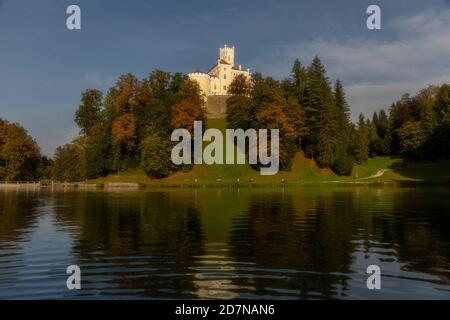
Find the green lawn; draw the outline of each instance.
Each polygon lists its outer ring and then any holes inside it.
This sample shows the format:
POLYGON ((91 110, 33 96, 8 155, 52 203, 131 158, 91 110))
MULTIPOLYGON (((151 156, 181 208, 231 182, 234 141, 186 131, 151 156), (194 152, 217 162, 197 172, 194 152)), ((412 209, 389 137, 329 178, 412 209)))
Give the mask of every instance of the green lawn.
MULTIPOLYGON (((242 165, 208 165, 204 164, 196 165, 188 172, 178 172, 164 179, 152 179, 147 177, 144 172, 138 169, 130 170, 118 174, 92 180, 91 183, 134 182, 142 185, 169 186, 192 185, 246 185, 250 184, 254 185, 305 184, 340 183, 409 182, 450 182, 450 161, 443 161, 432 163, 412 164, 406 165, 401 160, 388 157, 376 157, 368 160, 366 164, 354 166, 352 177, 338 177, 331 170, 318 168, 313 160, 305 158, 302 152, 298 152, 295 157, 290 171, 281 171, 273 176, 261 176, 259 171, 252 169, 248 164, 242 165), (386 170, 384 176, 368 179, 363 179, 376 174, 380 170, 386 170)), ((208 128, 217 128, 224 132, 226 127, 226 122, 222 119, 208 119, 208 128)))

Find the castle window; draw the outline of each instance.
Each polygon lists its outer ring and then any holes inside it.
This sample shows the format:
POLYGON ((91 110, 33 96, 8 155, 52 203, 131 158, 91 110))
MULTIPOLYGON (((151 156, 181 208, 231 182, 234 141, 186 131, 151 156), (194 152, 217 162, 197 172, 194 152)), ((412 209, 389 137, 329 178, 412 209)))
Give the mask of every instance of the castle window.
POLYGON ((226 86, 223 86, 223 89, 226 90, 226 86))
POLYGON ((224 74, 224 79, 226 79, 226 74, 224 74))

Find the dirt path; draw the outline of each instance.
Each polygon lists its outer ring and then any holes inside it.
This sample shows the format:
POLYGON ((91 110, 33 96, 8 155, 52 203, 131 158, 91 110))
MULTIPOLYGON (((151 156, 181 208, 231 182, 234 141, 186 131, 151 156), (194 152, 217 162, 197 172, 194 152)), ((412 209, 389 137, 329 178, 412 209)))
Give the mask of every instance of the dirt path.
POLYGON ((340 182, 355 182, 359 181, 364 180, 375 178, 383 176, 385 173, 386 172, 390 170, 388 169, 382 169, 375 173, 375 174, 368 177, 359 178, 353 179, 344 180, 332 181, 333 182, 339 183, 340 182))

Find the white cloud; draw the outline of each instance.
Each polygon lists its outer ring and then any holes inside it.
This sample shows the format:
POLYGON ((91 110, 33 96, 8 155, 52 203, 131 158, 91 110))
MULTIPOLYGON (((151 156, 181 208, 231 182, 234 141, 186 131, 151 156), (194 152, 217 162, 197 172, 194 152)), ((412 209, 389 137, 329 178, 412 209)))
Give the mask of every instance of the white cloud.
MULTIPOLYGON (((327 41, 323 39, 316 39, 300 45, 281 47, 271 61, 284 61, 270 68, 264 68, 265 73, 281 78, 288 74, 293 60, 298 57, 304 62, 308 63, 316 53, 326 65, 330 79, 340 78, 345 85, 349 102, 352 108, 353 119, 361 112, 368 115, 381 108, 386 108, 404 93, 415 94, 418 90, 431 84, 439 84, 445 82, 450 82, 450 9, 439 12, 430 10, 419 13, 413 16, 401 16, 383 25, 383 32, 389 36, 389 40, 375 40, 367 38, 354 38, 349 40, 327 41)), ((256 66, 270 65, 269 61, 256 61, 256 66)))

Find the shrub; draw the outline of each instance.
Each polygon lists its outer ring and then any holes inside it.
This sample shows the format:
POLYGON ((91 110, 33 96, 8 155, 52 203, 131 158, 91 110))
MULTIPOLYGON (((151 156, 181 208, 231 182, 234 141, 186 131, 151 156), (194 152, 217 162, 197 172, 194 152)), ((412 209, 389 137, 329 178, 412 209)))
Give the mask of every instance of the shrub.
POLYGON ((353 166, 353 162, 352 158, 345 156, 338 158, 331 166, 331 168, 336 174, 341 175, 350 176, 352 173, 353 166))

